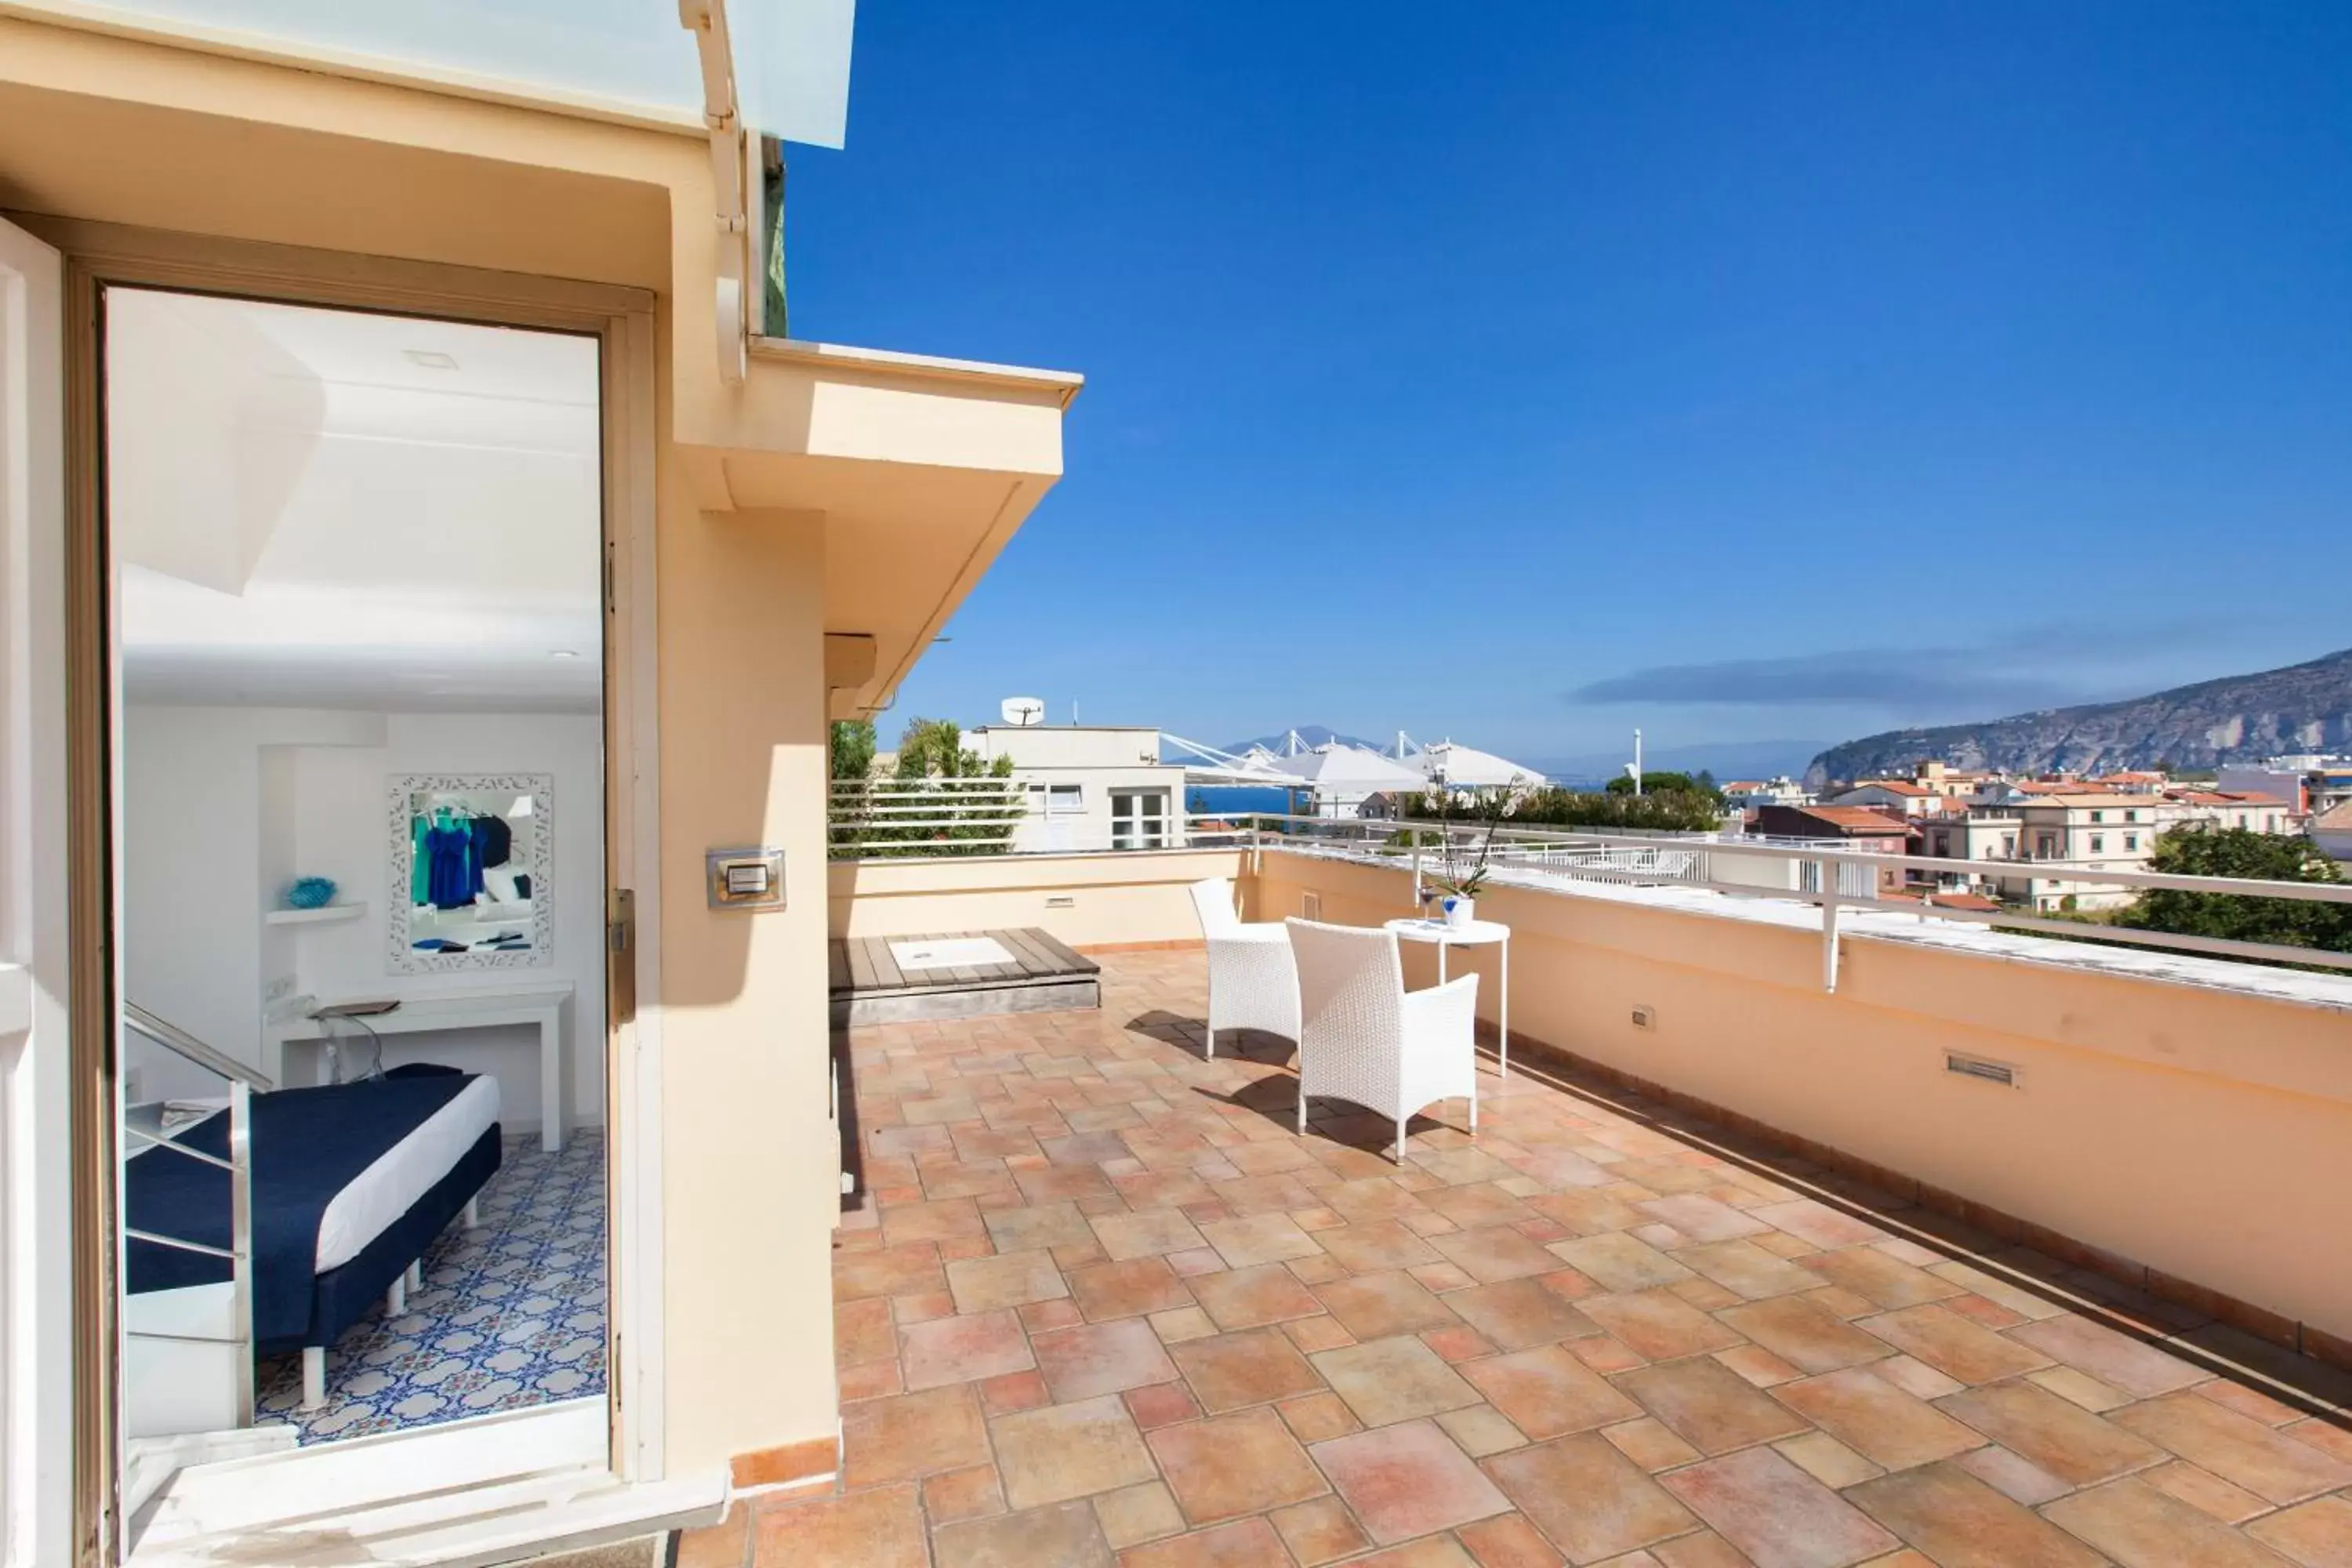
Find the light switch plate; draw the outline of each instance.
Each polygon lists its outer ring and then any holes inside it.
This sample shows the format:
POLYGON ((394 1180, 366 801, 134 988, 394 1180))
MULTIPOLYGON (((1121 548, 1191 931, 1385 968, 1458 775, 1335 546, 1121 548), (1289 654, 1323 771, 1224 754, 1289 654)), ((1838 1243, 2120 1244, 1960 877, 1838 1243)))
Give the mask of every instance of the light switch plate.
POLYGON ((711 849, 706 852, 706 882, 709 908, 731 912, 762 912, 785 909, 784 853, 780 847, 761 846, 711 849))

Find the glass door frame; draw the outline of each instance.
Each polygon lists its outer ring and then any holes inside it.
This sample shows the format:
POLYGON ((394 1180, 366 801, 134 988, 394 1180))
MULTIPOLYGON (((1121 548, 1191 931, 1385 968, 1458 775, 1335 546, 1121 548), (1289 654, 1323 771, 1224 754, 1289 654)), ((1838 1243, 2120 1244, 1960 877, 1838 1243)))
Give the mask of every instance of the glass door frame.
POLYGON ((116 285, 591 335, 600 340, 603 453, 607 935, 607 1463, 619 1481, 657 1481, 663 1473, 661 1264, 657 656, 655 571, 656 347, 654 296, 642 289, 12 213, 10 220, 63 253, 66 401, 65 657, 68 888, 109 894, 69 899, 69 1037, 73 1336, 73 1542, 76 1568, 111 1568, 124 1549, 119 1426, 121 1360, 116 1304, 116 1009, 121 984, 112 924, 121 889, 112 849, 118 742, 104 481, 102 291, 116 285))

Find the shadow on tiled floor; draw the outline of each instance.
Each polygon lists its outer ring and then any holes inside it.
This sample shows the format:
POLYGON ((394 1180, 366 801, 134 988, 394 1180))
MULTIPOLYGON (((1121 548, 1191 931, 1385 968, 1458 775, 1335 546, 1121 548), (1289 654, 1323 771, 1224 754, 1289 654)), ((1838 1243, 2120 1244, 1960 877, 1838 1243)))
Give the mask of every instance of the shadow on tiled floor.
POLYGON ((1401 1168, 1379 1119, 1318 1102, 1307 1138, 1297 1137, 1290 1045, 1260 1038, 1203 1058, 1204 968, 1195 952, 1127 954, 1106 963, 1104 1010, 858 1029, 850 1040, 870 1200, 845 1216, 835 1254, 836 1347, 846 1441, 843 1479, 821 1493, 746 1500, 727 1525, 686 1540, 680 1564, 1310 1564, 1833 1568, 1841 1564, 2352 1565, 2352 1384, 2312 1363, 1601 1085, 1529 1070, 1485 1079, 1475 1142, 1456 1104, 1416 1122, 1401 1168))

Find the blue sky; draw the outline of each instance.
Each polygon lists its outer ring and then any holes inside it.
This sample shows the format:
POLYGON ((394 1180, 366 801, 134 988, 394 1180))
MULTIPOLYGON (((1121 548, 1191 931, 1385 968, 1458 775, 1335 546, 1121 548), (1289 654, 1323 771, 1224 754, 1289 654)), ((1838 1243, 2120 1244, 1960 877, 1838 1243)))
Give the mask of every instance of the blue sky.
POLYGON ((1538 760, 1611 749, 1637 723, 1656 745, 1849 736, 2109 696, 2308 658, 2352 641, 2352 5, 1829 4, 1132 5, 868 0, 860 7, 847 151, 792 150, 787 233, 794 335, 1086 372, 1066 433, 1067 472, 907 685, 885 729, 915 713, 982 721, 1009 693, 1217 742, 1298 722, 1461 739, 1538 760))

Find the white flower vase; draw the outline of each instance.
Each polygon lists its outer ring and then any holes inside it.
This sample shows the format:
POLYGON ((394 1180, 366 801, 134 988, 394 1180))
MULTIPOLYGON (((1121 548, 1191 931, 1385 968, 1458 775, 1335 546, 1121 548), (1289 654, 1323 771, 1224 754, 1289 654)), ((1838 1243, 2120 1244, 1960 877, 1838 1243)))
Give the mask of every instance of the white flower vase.
POLYGON ((1449 928, 1461 929, 1470 926, 1475 921, 1475 900, 1465 896, 1446 896, 1442 902, 1444 922, 1449 928))

